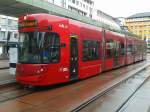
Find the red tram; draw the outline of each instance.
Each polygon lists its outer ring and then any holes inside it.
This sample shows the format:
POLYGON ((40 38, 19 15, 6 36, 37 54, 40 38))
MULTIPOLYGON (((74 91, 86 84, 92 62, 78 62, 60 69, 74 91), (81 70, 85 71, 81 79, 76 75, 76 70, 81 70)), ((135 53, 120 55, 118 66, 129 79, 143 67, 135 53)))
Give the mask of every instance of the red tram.
POLYGON ((56 84, 86 78, 100 73, 108 70, 113 69, 139 61, 144 60, 146 55, 145 51, 145 43, 142 41, 132 37, 128 37, 122 34, 84 23, 74 20, 62 17, 46 14, 32 14, 27 16, 23 16, 19 18, 19 25, 20 39, 22 42, 19 49, 19 62, 17 65, 16 77, 17 81, 24 85, 41 86, 56 84))

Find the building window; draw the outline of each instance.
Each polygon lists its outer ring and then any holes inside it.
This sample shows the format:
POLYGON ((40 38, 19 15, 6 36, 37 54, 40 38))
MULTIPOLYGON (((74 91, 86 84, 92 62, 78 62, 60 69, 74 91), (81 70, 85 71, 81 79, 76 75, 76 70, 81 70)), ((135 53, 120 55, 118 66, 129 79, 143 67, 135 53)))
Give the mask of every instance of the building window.
POLYGON ((1 38, 4 40, 6 40, 5 36, 5 32, 3 31, 1 31, 1 38))
POLYGON ((13 24, 15 27, 18 23, 18 21, 17 20, 13 20, 13 24))
POLYGON ((8 25, 11 26, 12 24, 12 20, 10 19, 8 19, 8 25))
POLYGON ((86 8, 88 11, 88 6, 86 4, 86 8))
POLYGON ((71 2, 75 4, 75 0, 71 0, 73 1, 71 2))
POLYGON ((76 1, 76 5, 79 5, 79 1, 76 1))
POLYGON ((140 35, 142 32, 142 30, 139 30, 140 35))
POLYGON ((6 25, 6 18, 2 18, 1 20, 1 24, 4 25, 6 25))
POLYGON ((98 60, 100 57, 100 42, 98 41, 88 40, 84 40, 83 43, 83 59, 82 57, 83 61, 98 60))
POLYGON ((85 4, 83 4, 84 9, 85 8, 85 4))
POLYGON ((52 3, 54 3, 54 0, 47 0, 47 2, 52 3))
POLYGON ((68 8, 69 10, 73 10, 72 9, 69 5, 68 8))
POLYGON ((82 7, 82 3, 80 1, 80 7, 82 7))

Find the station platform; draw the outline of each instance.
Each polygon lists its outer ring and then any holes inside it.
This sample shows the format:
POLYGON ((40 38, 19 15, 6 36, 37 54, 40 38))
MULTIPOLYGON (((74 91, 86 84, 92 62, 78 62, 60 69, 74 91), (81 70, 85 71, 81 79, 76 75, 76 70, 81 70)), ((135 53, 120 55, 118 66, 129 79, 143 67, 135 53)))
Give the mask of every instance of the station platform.
POLYGON ((0 60, 0 69, 8 69, 9 67, 9 60, 0 60))
POLYGON ((9 69, 0 69, 0 85, 10 84, 16 82, 15 77, 15 75, 10 74, 9 69))
MULTIPOLYGON (((144 62, 140 62, 133 65, 123 67, 118 69, 103 73, 94 77, 89 78, 81 81, 75 82, 77 83, 65 84, 58 87, 50 88, 49 88, 43 91, 37 91, 31 94, 19 97, 14 99, 10 99, 9 101, 1 102, 0 105, 0 112, 69 112, 73 110, 75 108, 79 106, 85 102, 90 99, 97 94, 109 88, 117 82, 126 78, 141 70, 145 67, 150 65, 150 62, 146 61, 142 61, 144 62)), ((141 111, 144 112, 146 111, 141 111)), ((1 99, 1 95, 0 97, 1 99)))
POLYGON ((16 81, 15 78, 15 76, 10 74, 9 69, 9 60, 0 60, 0 85, 2 85, 12 83, 16 81))

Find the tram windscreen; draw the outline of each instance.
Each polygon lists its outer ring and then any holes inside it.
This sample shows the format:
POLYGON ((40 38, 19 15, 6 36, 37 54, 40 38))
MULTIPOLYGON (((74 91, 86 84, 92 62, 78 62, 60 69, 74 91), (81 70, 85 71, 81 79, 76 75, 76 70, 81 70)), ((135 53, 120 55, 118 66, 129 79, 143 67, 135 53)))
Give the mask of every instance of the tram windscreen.
POLYGON ((19 63, 25 63, 34 64, 51 63, 57 63, 59 61, 60 49, 60 42, 59 35, 56 33, 39 32, 28 32, 24 33, 20 33, 20 39, 21 43, 19 49, 19 63))

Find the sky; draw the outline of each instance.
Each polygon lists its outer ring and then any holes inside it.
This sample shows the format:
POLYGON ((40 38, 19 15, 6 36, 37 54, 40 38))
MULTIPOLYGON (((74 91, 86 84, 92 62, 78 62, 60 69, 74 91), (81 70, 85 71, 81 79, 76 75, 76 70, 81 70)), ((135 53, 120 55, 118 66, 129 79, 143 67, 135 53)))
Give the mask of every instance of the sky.
POLYGON ((150 0, 93 0, 95 1, 95 5, 97 8, 98 9, 114 17, 128 17, 136 13, 150 12, 150 0))

